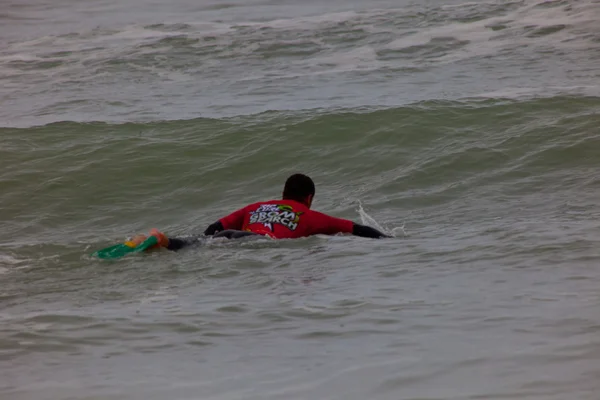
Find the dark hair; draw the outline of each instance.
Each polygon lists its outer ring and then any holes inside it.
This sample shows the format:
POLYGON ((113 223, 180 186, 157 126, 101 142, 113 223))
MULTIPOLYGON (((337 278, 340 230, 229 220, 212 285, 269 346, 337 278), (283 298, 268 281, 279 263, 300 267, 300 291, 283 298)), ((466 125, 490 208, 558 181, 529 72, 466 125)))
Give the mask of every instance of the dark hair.
POLYGON ((301 174, 293 174, 286 180, 283 192, 283 199, 287 199, 299 201, 301 202, 305 200, 307 196, 315 194, 315 187, 314 183, 311 178, 305 175, 301 174))

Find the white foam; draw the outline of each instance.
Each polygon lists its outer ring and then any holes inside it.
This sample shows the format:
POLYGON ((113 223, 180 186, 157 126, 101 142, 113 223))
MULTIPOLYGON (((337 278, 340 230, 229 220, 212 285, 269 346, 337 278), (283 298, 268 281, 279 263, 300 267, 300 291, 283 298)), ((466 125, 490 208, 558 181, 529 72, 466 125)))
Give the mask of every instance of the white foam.
MULTIPOLYGON (((453 38, 466 43, 448 54, 441 55, 434 60, 441 63, 455 62, 467 58, 496 54, 501 50, 509 47, 524 46, 559 48, 564 49, 598 47, 597 44, 583 38, 581 31, 597 32, 600 18, 600 4, 582 0, 565 7, 539 7, 544 1, 537 0, 524 2, 524 6, 506 14, 468 23, 454 23, 420 30, 414 34, 398 39, 389 44, 388 49, 399 50, 415 46, 421 46, 429 44, 434 38, 453 38), (562 30, 555 32, 550 35, 541 35, 537 36, 525 35, 527 29, 539 29, 564 26, 562 30), (492 26, 503 25, 505 29, 493 30, 492 26)), ((460 5, 456 5, 451 7, 471 6, 472 2, 460 5)))
MULTIPOLYGON (((379 68, 380 64, 377 60, 377 56, 374 49, 368 46, 364 46, 347 51, 334 53, 326 56, 315 57, 310 60, 310 65, 314 66, 325 65, 328 67, 335 65, 342 67, 341 69, 336 69, 335 72, 362 69, 374 69, 379 68)), ((329 68, 327 72, 332 72, 329 68)))
POLYGON ((26 260, 21 260, 7 254, 0 254, 0 265, 8 265, 12 266, 14 265, 18 265, 24 262, 26 260))
POLYGON ((11 271, 29 268, 28 261, 31 261, 28 259, 19 259, 8 254, 0 254, 0 275, 10 273, 11 271))
MULTIPOLYGON (((280 19, 263 22, 240 22, 235 24, 215 23, 201 21, 186 24, 191 30, 167 31, 139 26, 127 26, 118 31, 92 32, 75 36, 50 36, 11 45, 8 54, 0 54, 0 61, 22 60, 27 61, 36 61, 41 59, 33 51, 40 48, 79 52, 101 47, 89 55, 83 56, 83 61, 95 58, 108 58, 130 53, 132 48, 148 41, 152 42, 165 38, 183 36, 195 39, 213 35, 221 36, 235 33, 235 27, 251 26, 258 29, 266 27, 276 29, 313 29, 317 27, 328 26, 350 21, 358 23, 367 28, 373 28, 373 24, 377 24, 378 18, 370 19, 381 16, 383 12, 391 14, 403 12, 400 10, 375 10, 362 14, 352 11, 339 12, 300 18, 280 19)), ((542 27, 565 24, 589 24, 599 20, 599 7, 583 0, 574 5, 572 11, 566 12, 563 7, 545 8, 536 8, 542 1, 527 1, 524 6, 501 17, 494 17, 470 23, 451 23, 446 25, 422 29, 411 35, 400 38, 390 43, 387 48, 393 50, 400 50, 408 47, 428 44, 433 38, 450 37, 469 42, 466 46, 439 61, 449 61, 472 56, 494 53, 498 49, 518 38, 512 37, 502 41, 494 40, 506 34, 506 30, 496 31, 490 30, 490 25, 502 23, 509 29, 518 29, 530 25, 542 27)), ((356 60, 360 62, 364 61, 365 55, 355 57, 354 50, 347 54, 327 56, 333 59, 338 58, 343 62, 356 60)), ((471 7, 476 3, 470 2, 461 4, 442 7, 448 8, 471 7)), ((74 55, 73 59, 79 59, 83 55, 74 55)), ((387 31, 393 33, 395 29, 390 27, 387 31)), ((555 39, 538 38, 539 41, 555 39)), ((407 33, 398 29, 397 34, 407 33)), ((61 57, 61 61, 72 57, 61 57)), ((537 39, 526 38, 527 42, 537 39)), ((381 26, 377 31, 385 31, 381 26)), ((366 51, 362 48, 358 53, 366 51)), ((243 54, 244 50, 238 49, 243 54)))
MULTIPOLYGON (((0 71, 6 78, 1 91, 21 103, 6 111, 13 119, 37 117, 38 110, 29 110, 25 99, 33 99, 39 103, 46 101, 47 93, 73 89, 74 97, 98 98, 110 92, 109 86, 123 83, 123 75, 135 68, 139 71, 130 86, 157 80, 157 86, 176 82, 215 82, 233 80, 237 82, 268 79, 281 79, 393 68, 428 67, 479 57, 492 57, 527 47, 530 55, 540 51, 597 49, 599 44, 593 41, 599 36, 600 2, 589 0, 578 0, 552 7, 541 0, 524 0, 519 2, 489 1, 446 5, 432 9, 435 13, 448 14, 440 19, 442 25, 424 26, 412 23, 416 6, 399 9, 337 12, 305 17, 229 23, 202 21, 148 26, 127 25, 115 30, 97 29, 70 35, 46 36, 32 40, 10 43, 0 51, 0 71), (170 63, 167 42, 162 50, 153 45, 165 38, 188 37, 186 46, 202 48, 208 44, 203 38, 211 37, 210 45, 219 53, 219 57, 205 57, 196 65, 170 63), (255 53, 265 44, 291 46, 313 41, 317 52, 303 58, 291 57, 282 62, 256 61, 255 53), (453 38, 457 43, 449 41, 442 52, 430 51, 424 57, 419 53, 382 59, 377 55, 383 50, 402 50, 415 46, 432 46, 432 39, 453 38), (363 30, 365 38, 360 44, 345 43, 339 46, 326 40, 345 22, 349 31, 363 30), (454 14, 465 14, 461 8, 469 15, 472 10, 494 16, 480 20, 462 23, 452 19, 454 14), (18 62, 56 62, 61 63, 51 68, 21 69, 18 62), (246 73, 233 75, 228 68, 231 63, 235 68, 253 56, 246 73), (124 74, 114 74, 113 60, 126 63, 124 74), (558 31, 547 35, 536 35, 534 31, 556 26, 558 31), (500 5, 511 5, 510 11, 501 11, 500 5), (198 80, 198 75, 205 76, 208 70, 211 78, 198 80), (96 82, 107 82, 102 90, 96 82)), ((582 52, 581 65, 594 65, 582 52)), ((594 86, 585 90, 596 91, 594 86)))
POLYGON ((472 7, 480 6, 485 4, 489 5, 493 5, 498 3, 494 1, 487 1, 489 2, 482 1, 480 2, 469 2, 457 4, 442 5, 440 8, 444 10, 455 9, 459 8, 472 7))
POLYGON ((354 11, 345 11, 341 12, 329 13, 306 17, 283 19, 278 19, 270 21, 260 22, 240 22, 235 24, 234 26, 250 26, 260 28, 291 29, 310 29, 320 25, 334 25, 355 19, 359 15, 354 11))

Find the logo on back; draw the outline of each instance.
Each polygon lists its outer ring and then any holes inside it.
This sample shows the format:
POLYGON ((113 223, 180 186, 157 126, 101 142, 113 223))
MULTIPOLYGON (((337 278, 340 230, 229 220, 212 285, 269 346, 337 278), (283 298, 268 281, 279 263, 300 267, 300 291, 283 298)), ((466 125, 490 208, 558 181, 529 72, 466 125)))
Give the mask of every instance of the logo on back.
POLYGON ((294 212, 291 206, 282 204, 264 204, 254 211, 250 212, 251 216, 250 217, 249 224, 262 224, 273 232, 273 228, 274 224, 282 225, 293 231, 297 228, 302 212, 294 212))

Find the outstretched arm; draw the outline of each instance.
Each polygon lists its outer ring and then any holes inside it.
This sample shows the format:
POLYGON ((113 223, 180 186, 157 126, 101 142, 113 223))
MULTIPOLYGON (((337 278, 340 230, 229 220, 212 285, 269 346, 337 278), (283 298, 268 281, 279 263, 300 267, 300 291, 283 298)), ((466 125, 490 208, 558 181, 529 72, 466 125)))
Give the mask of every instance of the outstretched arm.
POLYGON ((320 221, 320 226, 316 229, 316 233, 328 234, 349 233, 356 236, 371 238, 388 238, 393 237, 383 233, 376 229, 369 226, 358 224, 350 220, 333 217, 322 213, 315 212, 315 215, 319 216, 318 221, 320 221))
POLYGON ((204 232, 204 235, 211 236, 221 231, 229 229, 237 230, 241 230, 243 226, 247 207, 244 207, 222 218, 208 226, 204 232))
POLYGON ((356 236, 379 239, 380 238, 391 238, 392 236, 387 235, 372 227, 355 223, 354 222, 352 230, 352 234, 356 236))
MULTIPOLYGON (((228 229, 233 229, 240 230, 243 225, 246 208, 242 208, 215 222, 210 225, 205 229, 204 234, 206 236, 211 236, 221 231, 228 229)), ((189 238, 183 238, 167 237, 162 234, 166 243, 161 246, 171 250, 176 251, 180 249, 191 245, 198 242, 198 236, 194 236, 189 238)))
MULTIPOLYGON (((176 251, 195 243, 198 241, 198 236, 190 238, 168 238, 168 245, 164 247, 170 250, 176 251)), ((220 231, 224 230, 221 220, 219 220, 208 226, 204 232, 204 236, 211 236, 220 231)))

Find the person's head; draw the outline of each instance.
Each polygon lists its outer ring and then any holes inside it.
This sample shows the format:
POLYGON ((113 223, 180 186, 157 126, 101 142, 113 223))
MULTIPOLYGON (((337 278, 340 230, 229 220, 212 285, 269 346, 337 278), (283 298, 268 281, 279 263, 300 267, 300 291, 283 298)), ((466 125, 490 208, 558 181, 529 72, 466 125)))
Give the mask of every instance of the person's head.
POLYGON ((283 192, 283 199, 294 200, 304 204, 310 208, 315 192, 315 185, 311 178, 302 174, 293 174, 286 180, 283 192))

